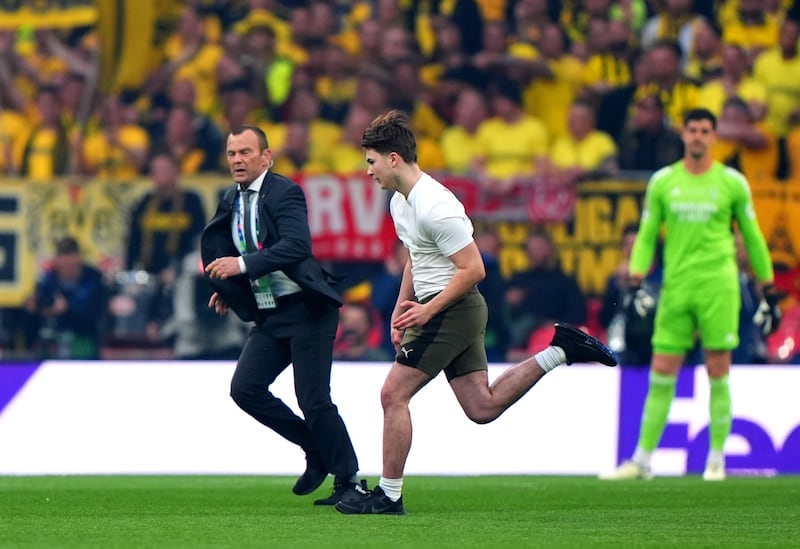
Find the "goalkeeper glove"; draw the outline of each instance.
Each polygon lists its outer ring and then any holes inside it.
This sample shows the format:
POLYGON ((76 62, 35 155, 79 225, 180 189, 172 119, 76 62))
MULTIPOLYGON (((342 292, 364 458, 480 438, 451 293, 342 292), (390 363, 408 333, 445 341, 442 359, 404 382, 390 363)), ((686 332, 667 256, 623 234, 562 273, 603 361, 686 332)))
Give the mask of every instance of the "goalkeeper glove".
POLYGON ((657 302, 656 297, 640 284, 630 288, 628 293, 625 298, 624 306, 638 317, 643 319, 647 317, 655 310, 657 302))
POLYGON ((754 322, 765 338, 775 332, 779 327, 782 316, 781 310, 778 303, 780 297, 777 291, 773 285, 766 285, 762 291, 762 298, 756 312, 753 317, 754 322))

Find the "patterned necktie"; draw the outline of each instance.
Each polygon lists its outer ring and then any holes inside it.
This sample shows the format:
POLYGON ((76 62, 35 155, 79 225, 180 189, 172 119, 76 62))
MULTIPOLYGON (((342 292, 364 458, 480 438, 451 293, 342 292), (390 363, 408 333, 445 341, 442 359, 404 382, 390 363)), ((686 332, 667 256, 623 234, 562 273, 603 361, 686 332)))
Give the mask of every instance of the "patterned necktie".
POLYGON ((256 193, 255 191, 248 189, 243 191, 244 212, 243 219, 245 240, 247 252, 250 253, 257 251, 258 249, 256 238, 253 233, 252 224, 252 200, 256 193))

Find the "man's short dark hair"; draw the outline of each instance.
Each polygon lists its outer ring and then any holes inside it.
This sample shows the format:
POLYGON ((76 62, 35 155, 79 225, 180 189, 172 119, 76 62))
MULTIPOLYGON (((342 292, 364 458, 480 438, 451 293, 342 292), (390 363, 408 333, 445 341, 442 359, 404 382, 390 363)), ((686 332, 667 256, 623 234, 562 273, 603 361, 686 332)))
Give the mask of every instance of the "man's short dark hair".
POLYGON ((715 115, 709 110, 705 108, 696 108, 690 110, 686 113, 684 117, 683 124, 685 127, 690 121, 709 120, 711 123, 713 128, 716 130, 716 126, 717 122, 715 115))
POLYGON ((70 236, 66 236, 57 240, 55 244, 55 251, 57 256, 80 254, 80 247, 78 241, 74 238, 70 236))
POLYGON ((240 125, 230 131, 231 135, 240 135, 247 131, 251 131, 256 134, 259 142, 260 151, 264 152, 263 151, 269 148, 269 145, 267 137, 264 131, 260 128, 256 126, 250 125, 240 125))
POLYGON ((363 134, 361 146, 366 149, 373 149, 379 153, 384 154, 395 152, 407 163, 417 162, 416 140, 408 118, 404 113, 398 110, 392 110, 375 118, 363 134))

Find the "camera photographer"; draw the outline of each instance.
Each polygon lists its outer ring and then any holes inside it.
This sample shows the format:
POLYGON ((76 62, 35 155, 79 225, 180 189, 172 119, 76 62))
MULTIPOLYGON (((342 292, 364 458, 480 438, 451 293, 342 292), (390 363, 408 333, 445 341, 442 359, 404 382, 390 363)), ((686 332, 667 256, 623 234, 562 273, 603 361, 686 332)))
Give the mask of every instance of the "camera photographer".
POLYGON ((107 306, 108 293, 101 272, 83 261, 78 242, 73 237, 64 237, 56 242, 52 266, 45 272, 37 283, 35 293, 26 301, 26 309, 38 335, 38 340, 33 344, 41 358, 81 359, 86 360, 99 358, 103 335, 102 330, 104 324, 102 320, 107 306))

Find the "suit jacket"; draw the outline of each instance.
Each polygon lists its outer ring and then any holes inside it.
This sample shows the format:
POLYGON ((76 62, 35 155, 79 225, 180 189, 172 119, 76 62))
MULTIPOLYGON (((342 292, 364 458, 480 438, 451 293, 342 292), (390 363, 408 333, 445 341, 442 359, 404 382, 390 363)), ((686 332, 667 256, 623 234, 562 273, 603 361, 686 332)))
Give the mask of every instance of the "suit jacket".
MULTIPOLYGON (((310 308, 327 305, 339 307, 343 304, 338 282, 342 279, 334 276, 322 268, 313 256, 305 196, 299 185, 280 175, 268 170, 257 199, 259 228, 262 246, 260 251, 243 255, 247 273, 223 280, 211 279, 206 273, 205 278, 223 300, 242 320, 260 322, 264 315, 258 308, 249 281, 279 270, 300 286, 310 308)), ((232 239, 232 216, 236 208, 238 196, 238 185, 234 184, 225 191, 214 216, 204 229, 201 236, 201 254, 204 267, 216 258, 242 255, 232 239)))

